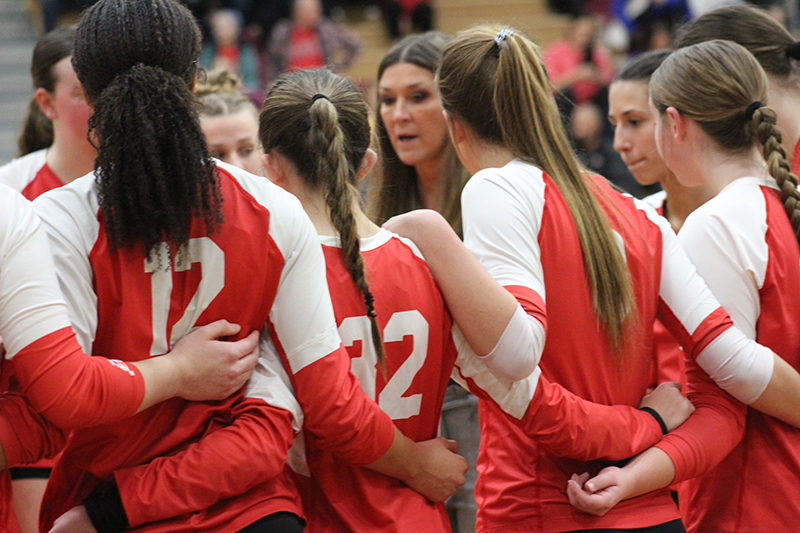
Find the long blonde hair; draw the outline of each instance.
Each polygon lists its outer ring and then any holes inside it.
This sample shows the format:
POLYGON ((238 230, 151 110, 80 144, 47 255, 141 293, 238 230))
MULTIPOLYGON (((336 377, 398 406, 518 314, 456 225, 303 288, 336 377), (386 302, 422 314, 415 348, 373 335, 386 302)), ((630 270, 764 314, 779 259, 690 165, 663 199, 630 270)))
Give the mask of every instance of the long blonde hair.
POLYGON ((742 46, 731 41, 713 40, 678 49, 654 73, 650 83, 651 97, 656 109, 662 114, 670 107, 697 123, 704 132, 725 151, 742 152, 750 149, 757 143, 761 144, 768 169, 780 189, 784 208, 800 242, 800 195, 797 189, 797 178, 792 172, 781 141, 781 133, 776 124, 777 118, 774 109, 758 104, 767 102, 767 76, 757 60, 742 46))
POLYGON ((439 72, 439 90, 445 109, 465 122, 481 140, 508 148, 515 157, 542 168, 554 181, 567 203, 578 232, 588 284, 591 290, 594 309, 612 344, 619 351, 624 344, 627 328, 635 318, 635 300, 629 271, 606 218, 594 194, 603 194, 592 180, 586 180, 562 125, 538 47, 516 30, 491 25, 482 25, 459 33, 444 52, 439 72))

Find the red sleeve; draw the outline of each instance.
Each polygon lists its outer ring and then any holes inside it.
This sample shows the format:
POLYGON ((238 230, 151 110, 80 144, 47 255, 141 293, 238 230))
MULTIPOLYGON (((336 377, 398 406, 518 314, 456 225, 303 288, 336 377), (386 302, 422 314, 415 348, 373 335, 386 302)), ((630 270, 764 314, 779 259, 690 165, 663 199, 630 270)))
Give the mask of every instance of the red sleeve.
POLYGON ((21 391, 28 398, 35 409, 55 425, 63 429, 95 426, 121 420, 135 414, 144 397, 145 387, 143 378, 136 367, 119 361, 113 361, 100 357, 89 357, 82 351, 71 328, 66 327, 47 335, 30 344, 14 356, 12 363, 21 391))
POLYGON ((172 456, 159 457, 147 464, 115 471, 114 476, 131 527, 205 509, 221 500, 239 495, 281 473, 293 440, 291 416, 286 410, 270 406, 258 398, 245 398, 232 406, 231 424, 205 435, 201 440, 172 456))
POLYGON ((6 392, 0 399, 0 440, 5 454, 8 467, 31 464, 45 457, 53 457, 64 447, 65 437, 62 431, 56 427, 35 410, 26 397, 18 393, 6 392))
POLYGON ((627 405, 610 406, 594 403, 579 397, 556 383, 551 383, 541 375, 536 390, 527 412, 520 422, 526 433, 552 453, 561 456, 583 461, 602 459, 615 461, 629 458, 645 450, 661 440, 662 434, 660 426, 652 415, 627 405))
POLYGON ((296 397, 305 415, 303 428, 318 439, 321 446, 342 460, 354 465, 365 465, 377 461, 388 451, 392 444, 395 430, 392 421, 364 392, 357 378, 350 370, 350 359, 344 347, 337 350, 291 375, 296 397))
POLYGON ((744 437, 746 412, 747 407, 719 388, 695 362, 687 358, 686 369, 688 396, 697 409, 685 423, 666 436, 657 446, 670 456, 676 470, 675 483, 699 476, 709 471, 722 461, 744 437))

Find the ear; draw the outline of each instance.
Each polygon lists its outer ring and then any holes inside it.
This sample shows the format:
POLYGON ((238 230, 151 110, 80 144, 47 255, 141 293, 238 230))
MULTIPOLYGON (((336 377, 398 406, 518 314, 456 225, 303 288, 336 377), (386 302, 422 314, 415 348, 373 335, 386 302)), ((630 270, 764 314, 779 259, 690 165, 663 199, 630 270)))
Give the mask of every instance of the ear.
POLYGON ((59 116, 53 105, 53 95, 44 88, 38 88, 35 92, 34 97, 41 111, 48 119, 53 120, 59 116))
POLYGON ((266 172, 267 178, 275 184, 281 186, 281 182, 285 179, 285 173, 277 157, 269 153, 265 153, 262 157, 262 162, 266 172))
POLYGON ((684 142, 686 138, 688 123, 688 118, 680 114, 680 113, 675 107, 668 107, 666 110, 670 132, 675 140, 679 142, 684 142))
POLYGON ((366 176, 374 167, 378 160, 378 156, 376 152, 371 149, 367 149, 366 153, 362 159, 361 165, 359 169, 358 178, 359 181, 363 180, 366 176))

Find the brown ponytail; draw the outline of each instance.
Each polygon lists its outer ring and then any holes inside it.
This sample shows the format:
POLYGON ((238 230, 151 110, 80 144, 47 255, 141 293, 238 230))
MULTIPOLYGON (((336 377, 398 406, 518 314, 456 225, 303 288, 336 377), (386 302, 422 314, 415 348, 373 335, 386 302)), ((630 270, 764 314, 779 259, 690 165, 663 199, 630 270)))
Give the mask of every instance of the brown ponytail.
POLYGON ((588 283, 590 287, 595 311, 617 353, 624 346, 628 329, 635 316, 635 302, 629 271, 606 218, 595 197, 595 193, 602 194, 591 180, 587 183, 579 163, 570 146, 556 107, 538 47, 517 31, 497 26, 478 26, 458 34, 444 53, 439 73, 439 89, 445 109, 462 119, 482 140, 506 147, 518 158, 541 168, 553 179, 567 203, 577 228, 588 283))
POLYGON ((370 143, 370 132, 367 107, 354 85, 344 78, 322 69, 301 71, 281 76, 270 90, 263 104, 260 119, 259 135, 265 153, 275 150, 292 163, 300 176, 310 188, 323 190, 331 221, 339 236, 346 265, 351 278, 365 299, 365 307, 371 322, 373 343, 381 369, 385 369, 385 352, 374 309, 374 302, 366 276, 353 209, 353 204, 361 199, 356 186, 359 168, 370 143))
POLYGON ((780 189, 785 210, 800 242, 800 195, 797 190, 797 178, 791 171, 785 150, 781 144, 781 133, 776 125, 777 117, 775 111, 765 106, 758 107, 758 102, 767 102, 767 76, 757 60, 742 46, 731 41, 713 40, 679 49, 671 55, 653 75, 650 85, 652 100, 657 110, 663 114, 668 107, 672 107, 698 124, 703 131, 723 149, 732 152, 748 151, 757 142, 763 145, 763 154, 770 172, 780 189))

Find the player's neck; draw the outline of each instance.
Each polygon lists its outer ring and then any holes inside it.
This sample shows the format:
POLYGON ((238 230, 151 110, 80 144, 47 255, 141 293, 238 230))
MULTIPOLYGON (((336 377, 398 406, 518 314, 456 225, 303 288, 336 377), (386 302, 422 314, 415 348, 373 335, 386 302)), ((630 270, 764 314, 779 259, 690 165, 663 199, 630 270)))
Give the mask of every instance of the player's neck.
MULTIPOLYGON (((322 236, 337 236, 338 238, 339 233, 332 223, 328 207, 321 195, 316 195, 301 198, 301 202, 313 224, 318 234, 322 236)), ((359 238, 366 238, 374 235, 381 229, 367 217, 358 204, 358 199, 354 199, 353 206, 351 207, 359 238)))

